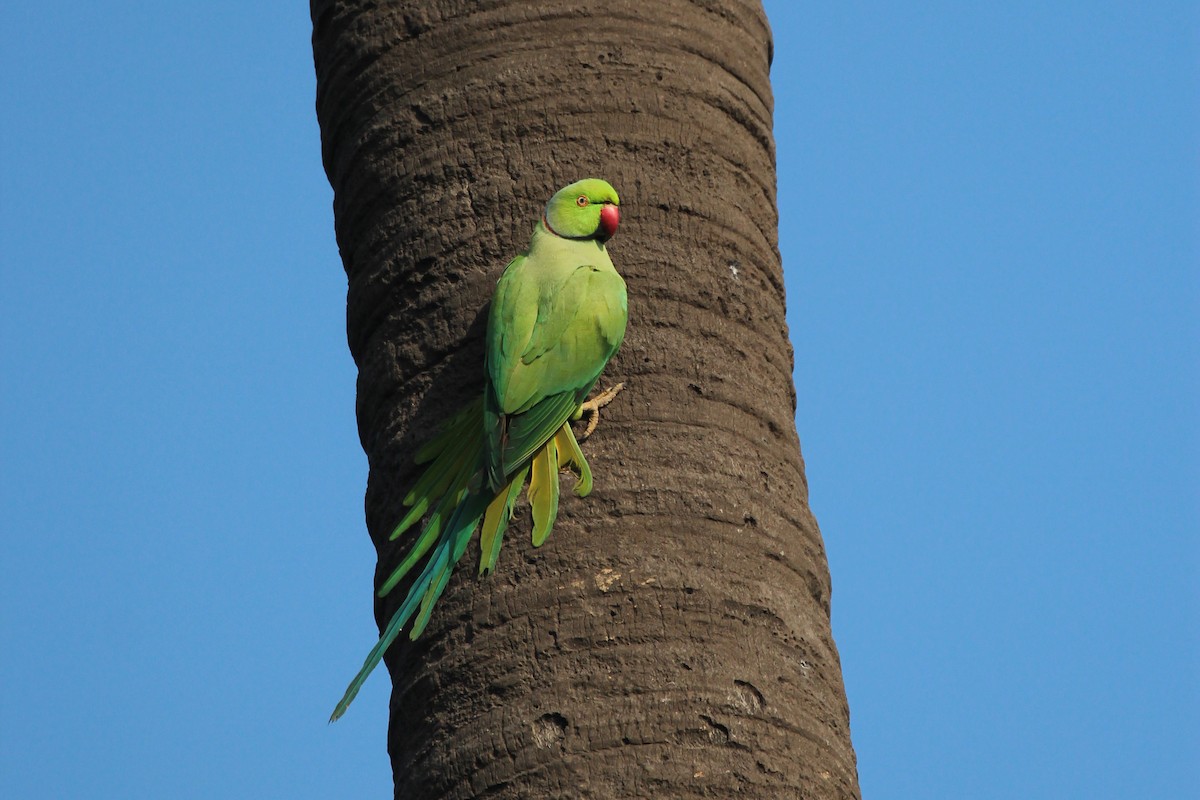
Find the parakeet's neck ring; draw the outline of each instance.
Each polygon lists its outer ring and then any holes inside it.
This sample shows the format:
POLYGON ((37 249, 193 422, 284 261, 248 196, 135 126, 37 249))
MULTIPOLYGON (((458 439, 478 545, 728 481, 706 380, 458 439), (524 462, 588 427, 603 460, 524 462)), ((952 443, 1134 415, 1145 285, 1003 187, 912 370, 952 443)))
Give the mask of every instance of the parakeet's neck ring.
POLYGON ((544 214, 542 218, 542 225, 553 235, 562 238, 575 239, 584 237, 573 237, 565 236, 557 232, 550 224, 546 215, 544 214))
POLYGON ((594 234, 578 236, 569 236, 558 232, 551 226, 546 215, 543 214, 542 223, 548 232, 557 237, 577 241, 591 240, 599 238, 594 234))

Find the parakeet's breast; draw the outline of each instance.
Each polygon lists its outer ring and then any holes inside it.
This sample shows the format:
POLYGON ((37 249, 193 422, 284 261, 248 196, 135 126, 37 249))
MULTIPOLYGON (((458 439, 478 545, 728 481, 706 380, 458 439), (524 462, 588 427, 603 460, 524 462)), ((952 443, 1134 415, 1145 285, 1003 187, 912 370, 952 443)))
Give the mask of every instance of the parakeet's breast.
POLYGON ((527 257, 510 265, 498 286, 489 327, 489 373, 502 414, 520 414, 547 397, 569 391, 586 395, 623 339, 627 320, 627 296, 624 281, 616 271, 604 247, 592 241, 574 241, 537 235, 527 257))

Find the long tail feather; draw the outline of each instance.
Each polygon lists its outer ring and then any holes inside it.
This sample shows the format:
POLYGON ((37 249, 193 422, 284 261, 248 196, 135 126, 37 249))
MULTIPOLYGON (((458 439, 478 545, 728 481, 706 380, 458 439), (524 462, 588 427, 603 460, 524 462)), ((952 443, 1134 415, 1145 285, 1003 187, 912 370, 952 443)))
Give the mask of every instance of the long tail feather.
POLYGON ((502 537, 503 529, 507 527, 508 520, 506 513, 507 500, 512 483, 497 493, 486 509, 480 535, 481 560, 480 567, 480 575, 484 574, 484 563, 486 562, 487 554, 498 537, 502 537))
POLYGON ((452 484, 463 484, 470 476, 474 463, 479 457, 479 438, 467 436, 455 449, 447 448, 440 453, 434 462, 419 479, 404 499, 404 504, 412 507, 395 528, 389 538, 395 540, 416 522, 422 518, 432 504, 447 492, 452 484))
POLYGON ((565 454, 561 464, 571 467, 576 473, 577 479, 574 491, 577 496, 586 497, 591 491, 593 486, 592 473, 575 437, 569 423, 564 423, 555 436, 555 441, 561 458, 565 454))
POLYGON ((382 597, 389 593, 411 570, 416 563, 426 554, 437 540, 446 518, 452 515, 455 508, 465 496, 465 489, 457 489, 443 496, 436 509, 430 516, 418 539, 412 546, 406 556, 377 591, 377 596, 382 597))
MULTIPOLYGON (((414 591, 409 594, 404 603, 395 613, 378 641, 368 655, 361 669, 351 682, 331 715, 329 722, 334 722, 343 715, 371 673, 378 664, 386 651, 398 636, 400 632, 416 610, 421 594, 414 591)), ((417 582, 419 584, 424 577, 424 572, 417 582)))
POLYGON ((425 627, 434 602, 444 589, 449 576, 471 536, 486 503, 470 495, 468 485, 481 465, 483 442, 482 400, 471 404, 449 421, 437 435, 416 454, 417 464, 433 461, 403 500, 410 508, 390 537, 394 540, 432 509, 419 536, 401 563, 380 587, 378 593, 381 597, 393 590, 436 545, 423 570, 413 582, 403 603, 393 616, 334 711, 331 722, 342 716, 370 674, 407 623, 421 609, 420 630, 425 627))
POLYGON ((533 519, 532 542, 539 547, 547 540, 556 519, 560 496, 559 467, 571 467, 578 476, 574 492, 583 497, 592 490, 592 474, 569 425, 564 423, 523 467, 509 477, 506 485, 494 494, 477 486, 483 470, 484 428, 482 401, 476 401, 454 417, 446 427, 416 454, 417 463, 432 462, 403 500, 409 509, 390 537, 394 539, 425 517, 421 532, 402 561, 379 588, 380 598, 400 584, 423 558, 426 562, 407 594, 333 712, 331 722, 341 717, 392 643, 411 620, 410 639, 417 639, 428 625, 433 609, 482 519, 480 574, 494 571, 505 532, 527 478, 533 519))
POLYGON ((495 568, 502 542, 503 535, 513 515, 515 505, 529 473, 529 467, 525 466, 514 475, 505 491, 499 493, 486 512, 480 538, 481 554, 479 575, 490 574, 495 568))
POLYGON ((481 425, 483 402, 480 398, 469 404, 442 426, 441 431, 429 442, 417 451, 413 461, 417 464, 422 464, 433 460, 451 445, 457 442, 474 441, 475 430, 481 425))
POLYGON ((419 607, 420 611, 409 638, 416 639, 426 626, 434 604, 444 590, 454 566, 461 557, 482 514, 486 501, 477 496, 471 496, 459 505, 439 540, 437 549, 413 584, 403 604, 395 613, 376 645, 372 648, 359 672, 351 682, 330 718, 331 723, 342 716, 384 654, 419 607))
MULTIPOLYGON (((429 621, 434 605, 444 590, 455 566, 462 557, 488 503, 486 496, 475 494, 461 503, 446 528, 446 532, 439 544, 438 550, 431 562, 434 568, 421 599, 420 610, 410 633, 410 639, 415 640, 421 635, 429 621)), ((420 587, 420 582, 411 589, 414 594, 420 587)))
POLYGON ((559 488, 558 471, 559 465, 556 441, 553 436, 535 455, 532 463, 529 495, 533 519, 532 543, 535 547, 543 545, 550 532, 557 514, 559 498, 559 488))

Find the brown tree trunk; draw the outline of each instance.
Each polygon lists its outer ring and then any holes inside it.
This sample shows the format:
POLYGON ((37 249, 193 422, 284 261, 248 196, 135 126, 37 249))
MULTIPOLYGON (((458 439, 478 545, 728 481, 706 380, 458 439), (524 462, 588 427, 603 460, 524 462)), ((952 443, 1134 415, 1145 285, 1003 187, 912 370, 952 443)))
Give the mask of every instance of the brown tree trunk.
MULTIPOLYGON (((539 551, 529 545, 527 512, 514 522, 493 577, 476 579, 477 552, 468 551, 421 641, 400 640, 386 659, 394 683, 389 740, 397 798, 858 797, 841 671, 829 624, 830 581, 821 537, 811 513, 793 416, 795 403, 777 233, 768 22, 759 3, 709 0, 506 1, 430 0, 385 3, 312 0, 318 105, 325 167, 333 187, 337 237, 348 278, 348 339, 357 366, 359 431, 371 468, 366 500, 367 522, 386 576, 404 548, 386 541, 415 470, 410 456, 436 425, 482 387, 482 337, 488 297, 507 260, 524 247, 545 201, 556 188, 583 176, 605 177, 622 193, 623 225, 608 251, 628 282, 630 321, 626 342, 600 384, 627 383, 583 448, 595 472, 595 491, 587 500, 565 493, 553 536, 539 551)), ((386 623, 400 597, 378 603, 377 619, 386 623)))

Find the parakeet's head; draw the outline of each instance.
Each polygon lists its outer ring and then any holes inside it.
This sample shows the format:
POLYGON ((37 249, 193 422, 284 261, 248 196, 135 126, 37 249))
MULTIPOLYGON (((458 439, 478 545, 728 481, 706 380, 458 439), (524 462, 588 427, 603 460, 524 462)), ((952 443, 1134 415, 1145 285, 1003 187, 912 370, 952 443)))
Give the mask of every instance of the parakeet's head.
POLYGON ((544 222, 551 232, 565 238, 578 239, 594 239, 604 242, 615 234, 619 221, 619 198, 613 187, 604 180, 589 178, 572 183, 556 192, 547 205, 544 222))

